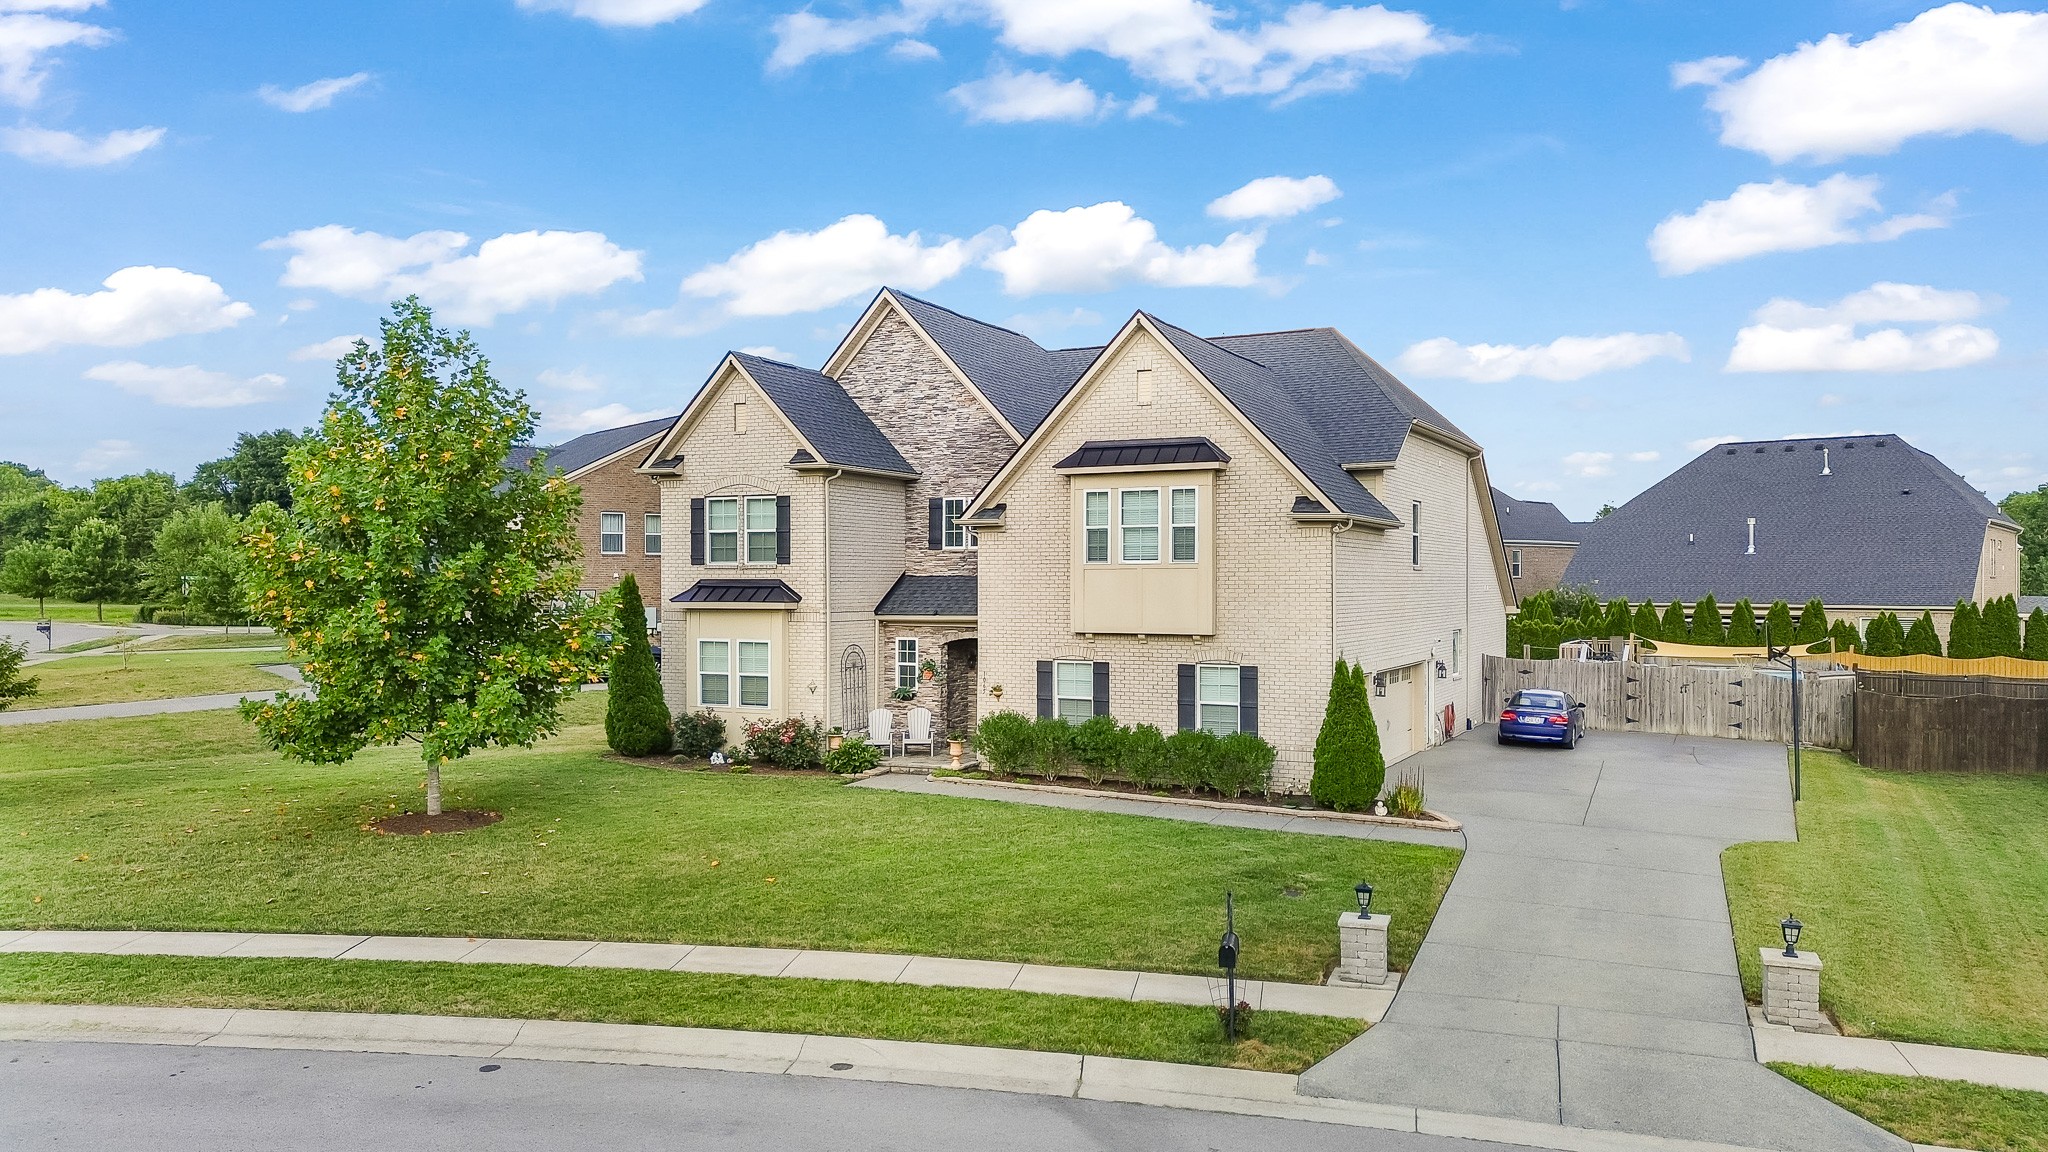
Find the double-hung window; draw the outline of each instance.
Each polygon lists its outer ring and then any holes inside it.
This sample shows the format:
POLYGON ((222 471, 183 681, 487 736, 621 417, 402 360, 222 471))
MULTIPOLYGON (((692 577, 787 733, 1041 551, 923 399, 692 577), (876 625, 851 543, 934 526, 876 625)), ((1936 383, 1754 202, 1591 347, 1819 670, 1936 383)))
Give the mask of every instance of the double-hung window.
POLYGON ((1171 561, 1177 563, 1193 563, 1197 557, 1197 518, 1198 490, 1191 486, 1170 489, 1171 561))
POLYGON ((1509 566, 1511 578, 1518 579, 1522 577, 1522 564, 1523 560, 1521 548, 1509 549, 1509 566))
POLYGON ((959 522, 959 517, 964 514, 968 502, 967 498, 949 497, 942 500, 942 546, 948 550, 970 550, 978 547, 977 535, 972 528, 959 522))
POLYGON ((1118 491, 1120 543, 1119 559, 1126 563, 1158 562, 1160 555, 1160 493, 1158 489, 1123 489, 1118 491))
POLYGON ((731 702, 730 687, 730 643, 722 640, 699 640, 698 648, 699 705, 708 707, 729 706, 731 702))
POLYGON ((1228 735, 1240 729, 1240 671, 1237 665, 1198 665, 1196 669, 1197 727, 1218 735, 1228 735))
POLYGON ((777 559, 777 502, 774 496, 746 497, 745 503, 747 558, 748 564, 774 564, 777 559))
POLYGON ((657 514, 644 514, 643 519, 643 553, 649 556, 660 556, 662 549, 662 539, 661 516, 657 514))
MULTIPOLYGON (((706 559, 713 564, 738 564, 743 557, 748 564, 776 564, 778 555, 778 518, 776 496, 751 496, 706 499, 706 559)), ((658 517, 653 526, 658 529, 658 517)))
POLYGON ((739 705, 748 708, 767 708, 770 704, 770 647, 767 641, 739 641, 738 645, 739 705))
POLYGON ((618 555, 625 553, 625 514, 621 512, 603 512, 600 516, 600 552, 606 555, 618 555))
POLYGON ((706 499, 706 521, 707 561, 712 564, 736 564, 739 560, 740 501, 735 498, 706 499))
POLYGON ((1106 490, 1085 491, 1083 500, 1085 559, 1087 563, 1107 563, 1110 558, 1110 492, 1106 490))
POLYGON ((1411 502, 1410 534, 1411 552, 1411 565, 1420 566, 1421 560, 1421 528, 1420 524, 1421 510, 1420 501, 1411 502))
POLYGON ((1078 724, 1090 719, 1094 713, 1094 687, 1092 663, 1084 661, 1059 661, 1054 663, 1053 687, 1054 703, 1053 715, 1069 723, 1078 724))
POLYGON ((916 689, 920 667, 918 639, 914 638, 899 638, 896 642, 896 688, 901 689, 916 689))

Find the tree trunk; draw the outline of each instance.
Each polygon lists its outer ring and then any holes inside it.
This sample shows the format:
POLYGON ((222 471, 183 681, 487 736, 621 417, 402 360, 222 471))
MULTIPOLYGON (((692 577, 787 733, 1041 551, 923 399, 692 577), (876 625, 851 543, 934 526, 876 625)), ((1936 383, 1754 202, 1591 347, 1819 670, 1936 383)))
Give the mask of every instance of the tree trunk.
POLYGON ((441 814, 441 789, 438 763, 429 763, 427 770, 427 815, 434 816, 441 814))

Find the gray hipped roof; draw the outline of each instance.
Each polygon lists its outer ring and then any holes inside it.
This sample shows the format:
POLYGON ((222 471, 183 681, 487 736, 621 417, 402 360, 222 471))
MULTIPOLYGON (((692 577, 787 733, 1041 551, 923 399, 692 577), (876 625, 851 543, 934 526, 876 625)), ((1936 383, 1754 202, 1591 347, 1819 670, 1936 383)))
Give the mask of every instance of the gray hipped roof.
POLYGON ((507 467, 529 467, 535 456, 545 454, 547 468, 570 474, 659 434, 675 422, 676 417, 670 416, 619 427, 591 432, 552 447, 517 446, 508 454, 507 467))
POLYGON ((917 472, 835 381, 819 372, 735 351, 731 355, 759 385, 778 409, 824 457, 822 463, 913 476, 917 472))
POLYGON ((1578 543, 1584 526, 1571 521, 1551 502, 1517 500, 1497 488, 1490 488, 1490 494, 1504 543, 1578 543))
POLYGON ((875 615, 885 617, 975 617, 978 611, 977 576, 968 575, 916 576, 907 573, 899 577, 877 605, 875 615))
POLYGON ((1973 595, 1988 522, 2012 523, 1982 494, 1937 459, 1890 435, 1729 443, 1710 449, 1615 512, 1584 527, 1582 543, 1563 578, 1567 585, 1590 586, 1599 596, 1647 600, 1695 599, 1710 592, 1723 604, 1745 596, 1758 604, 1780 599, 1797 604, 1816 597, 1831 605, 1942 606, 1973 595), (1754 555, 1749 553, 1749 519, 1756 519, 1754 555))

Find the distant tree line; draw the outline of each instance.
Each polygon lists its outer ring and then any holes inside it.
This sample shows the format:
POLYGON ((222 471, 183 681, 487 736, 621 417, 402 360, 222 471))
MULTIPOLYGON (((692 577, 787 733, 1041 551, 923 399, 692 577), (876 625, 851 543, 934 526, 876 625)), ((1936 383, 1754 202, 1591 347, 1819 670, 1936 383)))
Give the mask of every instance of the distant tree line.
POLYGON ((1821 600, 1811 600, 1795 614, 1788 602, 1776 600, 1761 615, 1746 597, 1724 610, 1711 594, 1690 605, 1674 600, 1660 613, 1652 602, 1636 605, 1619 598, 1602 603, 1596 595, 1582 589, 1559 589, 1531 595, 1508 621, 1508 655, 1555 659, 1561 645, 1573 640, 1636 637, 1646 640, 1714 646, 1823 646, 1819 651, 1857 651, 1879 656, 1938 655, 1967 659, 2006 656, 2048 661, 2048 614, 2037 608, 2022 622, 2015 597, 2005 596, 1980 605, 1959 600, 1953 613, 1946 652, 1932 615, 1926 611, 1908 627, 1896 613, 1881 612, 1863 629, 1847 617, 1830 621, 1821 600))

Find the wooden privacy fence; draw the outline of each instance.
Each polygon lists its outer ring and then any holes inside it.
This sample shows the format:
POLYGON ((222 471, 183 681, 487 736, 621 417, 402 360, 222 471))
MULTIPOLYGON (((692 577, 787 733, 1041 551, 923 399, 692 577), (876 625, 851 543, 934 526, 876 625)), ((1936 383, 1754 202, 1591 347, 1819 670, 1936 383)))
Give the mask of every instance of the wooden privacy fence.
POLYGON ((2048 684, 2048 661, 2032 660, 2016 657, 1994 657, 1958 660, 1940 656, 1921 655, 1894 657, 1874 656, 1855 652, 1815 655, 1814 660, 1837 663, 1862 671, 1919 673, 1922 678, 1984 678, 1989 677, 2027 679, 2048 684))
POLYGON ((1937 677, 1863 672, 1858 675, 1854 755, 1865 766, 1905 771, 1952 771, 1981 773, 2048 774, 2048 682, 2003 680, 1984 677, 1937 677))
MULTIPOLYGON (((1792 680, 1786 669, 1761 666, 1653 665, 1619 661, 1527 660, 1488 656, 1482 660, 1483 689, 1492 709, 1480 721, 1491 720, 1511 693, 1523 687, 1562 690, 1586 705, 1586 727, 1595 730, 1648 732, 1789 743, 1792 737, 1792 680)), ((1847 749, 1853 745, 1856 727, 1854 678, 1846 674, 1815 674, 1801 667, 1802 737, 1805 744, 1847 749)))

